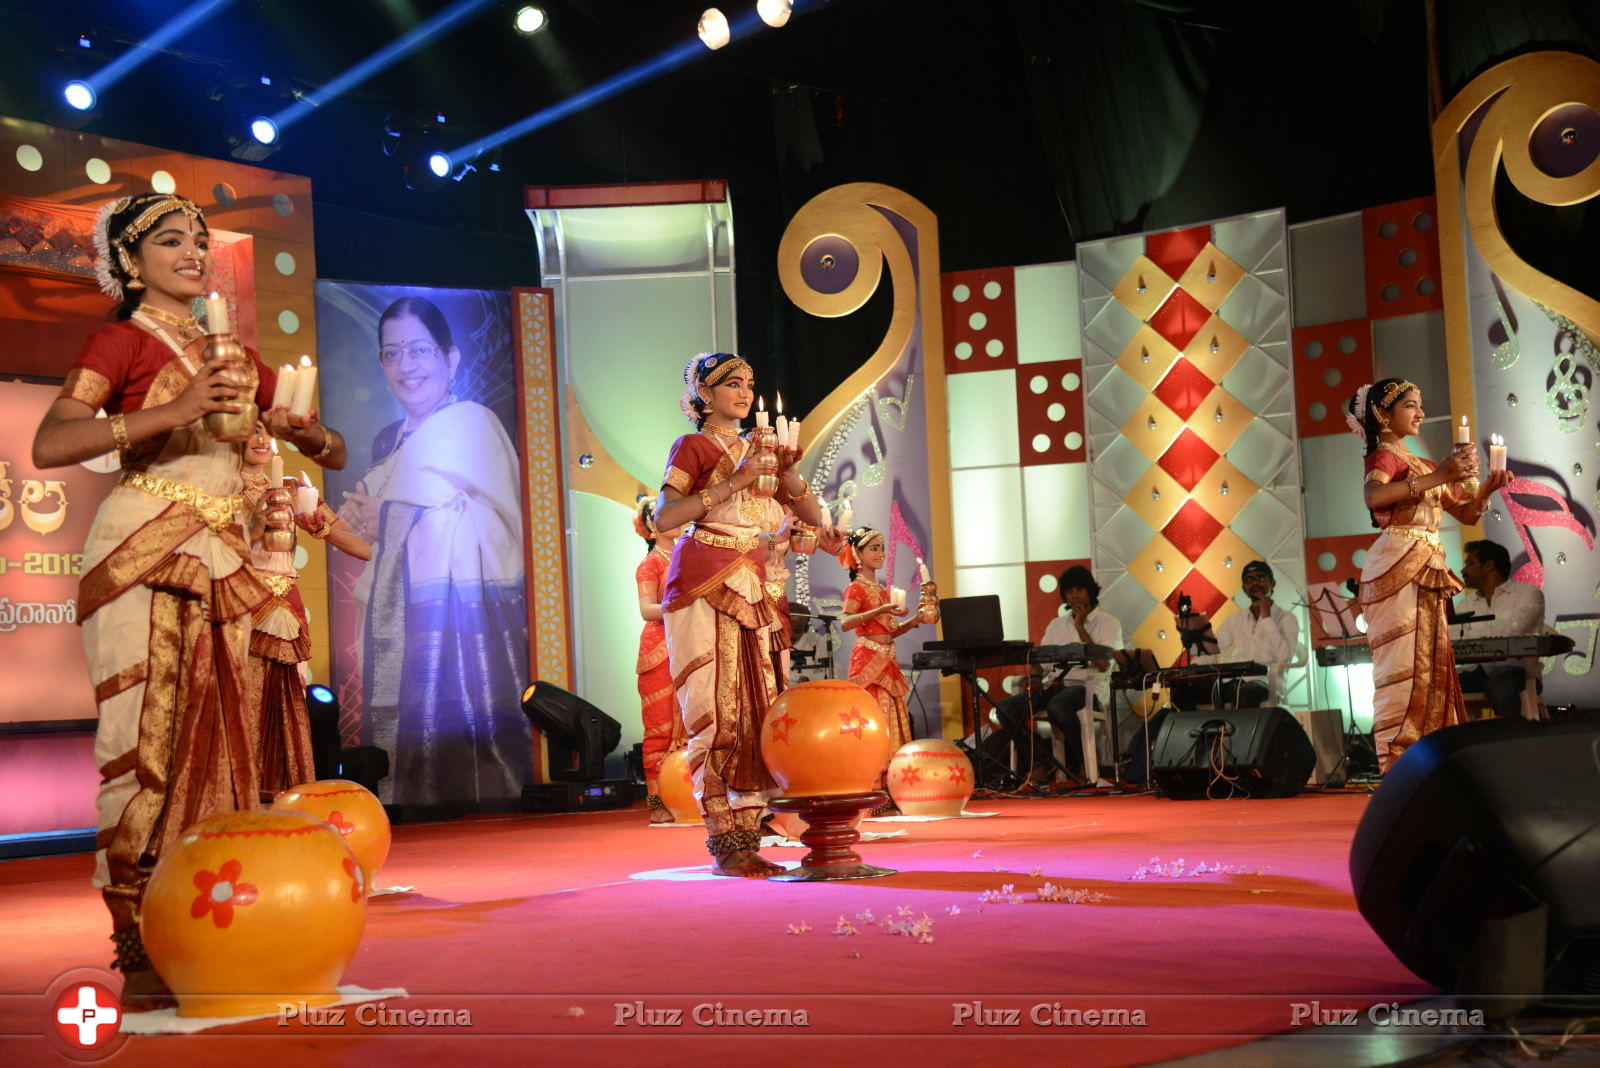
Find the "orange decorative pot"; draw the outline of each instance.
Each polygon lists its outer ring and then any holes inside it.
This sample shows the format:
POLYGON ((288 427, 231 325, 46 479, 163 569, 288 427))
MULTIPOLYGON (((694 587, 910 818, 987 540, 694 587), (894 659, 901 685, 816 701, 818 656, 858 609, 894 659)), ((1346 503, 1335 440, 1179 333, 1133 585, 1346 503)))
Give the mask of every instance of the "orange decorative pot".
POLYGON ((361 868, 343 838, 324 821, 300 812, 271 809, 222 814, 192 825, 156 866, 144 895, 140 924, 144 945, 157 972, 174 991, 183 1017, 241 1016, 276 1013, 282 1004, 326 1005, 338 1000, 337 985, 360 942, 365 920, 366 885, 361 868))
POLYGON ((872 695, 856 684, 841 680, 823 680, 801 683, 785 690, 774 703, 761 730, 762 756, 787 797, 836 796, 869 792, 886 763, 892 746, 887 721, 872 695))
POLYGON ((677 823, 701 823, 702 819, 695 796, 687 748, 680 748, 670 752, 664 759, 657 773, 659 797, 677 823))
POLYGON ((962 750, 951 742, 941 739, 921 739, 903 745, 890 760, 887 775, 887 787, 898 808, 906 815, 931 816, 956 816, 962 811, 973 790, 973 770, 970 760, 962 750))
POLYGON ((334 779, 296 785, 278 793, 272 803, 275 809, 303 812, 328 822, 342 835, 362 867, 369 894, 376 886, 377 873, 387 859, 391 844, 391 827, 386 813, 377 796, 356 782, 334 779))

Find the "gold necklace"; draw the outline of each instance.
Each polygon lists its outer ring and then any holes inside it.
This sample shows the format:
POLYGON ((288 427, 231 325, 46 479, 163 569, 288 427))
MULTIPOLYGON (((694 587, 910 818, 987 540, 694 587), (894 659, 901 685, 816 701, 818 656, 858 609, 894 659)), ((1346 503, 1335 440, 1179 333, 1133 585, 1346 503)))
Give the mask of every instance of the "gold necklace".
POLYGON ((194 316, 183 317, 146 303, 139 306, 138 311, 152 320, 171 326, 177 333, 180 343, 187 344, 202 335, 194 316))
POLYGON ((708 422, 702 425, 702 431, 718 436, 730 438, 736 438, 740 436, 739 428, 725 428, 708 422))

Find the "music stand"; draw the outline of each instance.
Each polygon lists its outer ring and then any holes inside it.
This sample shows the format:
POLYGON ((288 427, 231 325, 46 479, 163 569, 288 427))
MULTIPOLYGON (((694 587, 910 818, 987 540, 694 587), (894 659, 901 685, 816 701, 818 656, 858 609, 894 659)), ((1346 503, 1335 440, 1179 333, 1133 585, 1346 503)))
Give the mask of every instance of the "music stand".
POLYGON ((1344 720, 1345 711, 1341 708, 1341 733, 1346 743, 1337 762, 1329 771, 1323 783, 1330 782, 1341 773, 1354 746, 1359 745, 1366 750, 1376 765, 1377 757, 1375 746, 1370 737, 1355 730, 1353 698, 1353 687, 1350 680, 1350 670, 1354 657, 1351 650, 1357 646, 1350 603, 1337 594, 1337 583, 1322 583, 1311 587, 1315 594, 1303 606, 1316 613, 1324 633, 1332 633, 1335 624, 1340 634, 1340 654, 1338 658, 1346 691, 1345 705, 1348 709, 1349 720, 1348 727, 1344 720))

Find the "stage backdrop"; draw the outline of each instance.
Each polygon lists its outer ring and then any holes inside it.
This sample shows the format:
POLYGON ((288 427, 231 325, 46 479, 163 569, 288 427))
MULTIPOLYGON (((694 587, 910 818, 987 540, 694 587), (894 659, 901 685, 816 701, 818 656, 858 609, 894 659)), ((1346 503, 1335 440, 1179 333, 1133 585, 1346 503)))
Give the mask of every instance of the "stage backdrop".
POLYGON ((386 802, 407 806, 486 802, 518 796, 530 773, 531 739, 520 696, 529 680, 521 465, 517 454, 516 375, 510 294, 498 291, 434 289, 318 281, 317 312, 324 413, 349 441, 350 463, 344 472, 329 472, 329 500, 375 547, 370 563, 331 553, 332 670, 346 743, 376 744, 391 753, 391 772, 379 791, 386 802))

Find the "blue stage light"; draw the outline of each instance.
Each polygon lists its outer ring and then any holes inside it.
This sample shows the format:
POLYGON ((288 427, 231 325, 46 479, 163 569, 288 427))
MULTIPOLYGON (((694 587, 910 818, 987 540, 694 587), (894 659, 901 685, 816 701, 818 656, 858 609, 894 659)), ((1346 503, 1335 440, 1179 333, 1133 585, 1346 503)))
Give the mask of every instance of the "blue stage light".
POLYGON ((514 26, 517 32, 524 36, 530 36, 548 28, 548 17, 542 9, 531 5, 524 5, 517 10, 514 17, 514 26))
POLYGON ((315 684, 308 688, 308 695, 314 700, 323 703, 332 703, 334 700, 334 693, 327 687, 320 684, 315 684))
POLYGON ((94 90, 87 82, 76 80, 67 84, 64 90, 63 95, 67 103, 73 108, 80 111, 88 111, 94 107, 98 96, 94 90))
POLYGON ((451 158, 443 152, 436 152, 429 155, 427 162, 429 170, 437 177, 444 178, 450 174, 452 167, 451 158))
POLYGON ((313 92, 308 93, 294 103, 271 117, 280 129, 286 129, 314 110, 379 73, 497 0, 458 0, 454 4, 425 21, 313 92))
POLYGON ((160 53, 172 41, 232 2, 234 0, 198 0, 133 47, 129 49, 87 80, 96 93, 103 92, 142 63, 160 53))
POLYGON ((253 119, 249 125, 250 133, 254 140, 263 145, 271 145, 277 142, 279 135, 278 127, 271 119, 263 116, 253 119))

